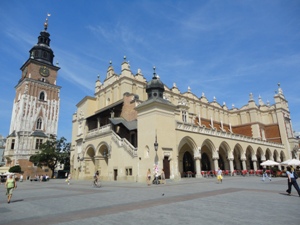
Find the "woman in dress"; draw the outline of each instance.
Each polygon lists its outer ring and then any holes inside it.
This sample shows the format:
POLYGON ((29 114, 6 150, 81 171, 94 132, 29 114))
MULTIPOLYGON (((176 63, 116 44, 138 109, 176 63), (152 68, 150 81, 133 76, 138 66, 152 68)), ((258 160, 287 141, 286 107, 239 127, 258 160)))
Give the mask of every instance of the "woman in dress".
POLYGON ((17 188, 16 182, 14 178, 13 179, 12 175, 8 175, 5 185, 6 189, 7 201, 7 203, 10 203, 13 192, 14 189, 17 188))
POLYGON ((217 171, 217 180, 218 184, 220 181, 222 184, 222 178, 223 180, 222 173, 222 169, 221 171, 220 166, 217 171))

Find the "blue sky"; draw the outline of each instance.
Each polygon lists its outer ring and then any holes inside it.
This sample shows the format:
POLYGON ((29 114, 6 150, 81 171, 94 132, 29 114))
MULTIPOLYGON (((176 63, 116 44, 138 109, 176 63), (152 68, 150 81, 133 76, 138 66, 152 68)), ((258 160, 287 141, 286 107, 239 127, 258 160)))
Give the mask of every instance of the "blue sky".
POLYGON ((249 93, 253 93, 257 105, 259 95, 265 103, 274 104, 274 95, 279 82, 290 107, 293 129, 300 132, 300 1, 252 0, 239 1, 231 0, 200 1, 196 0, 186 1, 133 0, 129 1, 117 0, 113 1, 55 0, 50 1, 36 0, 25 1, 0 0, 0 64, 1 68, 0 97, 0 134, 8 136, 13 102, 15 95, 14 88, 21 76, 20 68, 29 56, 29 51, 36 43, 47 14, 50 13, 48 30, 51 40, 51 46, 55 55, 54 62, 58 61, 60 67, 57 84, 62 87, 58 137, 64 136, 71 142, 72 115, 76 110, 76 104, 85 96, 93 96, 95 83, 98 73, 102 82, 111 60, 115 70, 119 75, 124 56, 125 54, 135 75, 140 68, 147 81, 151 79, 154 65, 163 83, 171 88, 174 82, 182 93, 190 87, 192 92, 199 97, 203 91, 210 102, 215 97, 221 105, 224 101, 230 109, 233 103, 238 109, 248 103, 249 93))

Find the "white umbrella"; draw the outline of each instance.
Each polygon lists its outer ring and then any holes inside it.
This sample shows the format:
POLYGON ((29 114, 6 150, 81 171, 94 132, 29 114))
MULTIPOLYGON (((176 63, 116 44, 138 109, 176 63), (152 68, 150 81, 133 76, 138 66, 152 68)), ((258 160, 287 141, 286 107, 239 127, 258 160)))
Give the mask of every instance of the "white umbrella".
POLYGON ((281 163, 281 165, 292 165, 296 166, 300 165, 300 160, 296 159, 289 159, 291 160, 287 160, 281 163))
POLYGON ((14 173, 9 172, 5 172, 7 173, 1 174, 6 176, 9 175, 14 175, 14 173))
POLYGON ((268 160, 262 163, 259 164, 262 166, 273 166, 278 165, 280 164, 276 162, 271 160, 268 160))

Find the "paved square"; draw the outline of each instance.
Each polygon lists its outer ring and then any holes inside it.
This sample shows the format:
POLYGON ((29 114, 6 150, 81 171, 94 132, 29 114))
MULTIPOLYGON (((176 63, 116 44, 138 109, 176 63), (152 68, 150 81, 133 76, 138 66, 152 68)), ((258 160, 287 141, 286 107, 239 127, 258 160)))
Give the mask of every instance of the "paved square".
POLYGON ((116 181, 112 182, 103 182, 101 188, 93 188, 90 181, 72 181, 71 185, 67 185, 63 179, 50 180, 49 182, 34 182, 26 181, 22 183, 18 182, 18 187, 14 192, 11 203, 6 204, 5 188, 3 183, 0 187, 0 225, 8 224, 12 225, 55 224, 67 225, 76 224, 151 224, 235 224, 279 224, 300 224, 299 214, 300 204, 300 199, 293 188, 291 196, 287 196, 285 192, 287 188, 287 178, 274 178, 270 181, 261 182, 260 177, 238 177, 225 177, 222 184, 217 184, 216 178, 204 178, 200 179, 186 178, 179 181, 168 181, 166 185, 149 185, 138 183, 129 183, 116 181))

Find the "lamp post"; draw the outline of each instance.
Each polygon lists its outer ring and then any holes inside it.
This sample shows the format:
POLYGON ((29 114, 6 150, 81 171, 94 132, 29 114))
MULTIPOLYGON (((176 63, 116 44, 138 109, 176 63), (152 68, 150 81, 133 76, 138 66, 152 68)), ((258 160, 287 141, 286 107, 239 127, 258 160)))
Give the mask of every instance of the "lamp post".
POLYGON ((157 163, 158 165, 157 160, 157 152, 158 148, 157 135, 155 135, 155 137, 154 148, 156 153, 155 160, 155 176, 156 184, 158 184, 158 168, 156 167, 158 167, 157 163))
POLYGON ((78 163, 80 163, 79 168, 79 172, 81 172, 81 160, 82 162, 84 158, 82 157, 84 156, 80 157, 79 154, 80 154, 79 152, 77 159, 78 163))

